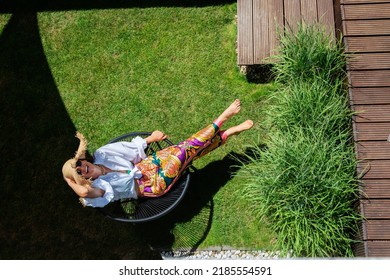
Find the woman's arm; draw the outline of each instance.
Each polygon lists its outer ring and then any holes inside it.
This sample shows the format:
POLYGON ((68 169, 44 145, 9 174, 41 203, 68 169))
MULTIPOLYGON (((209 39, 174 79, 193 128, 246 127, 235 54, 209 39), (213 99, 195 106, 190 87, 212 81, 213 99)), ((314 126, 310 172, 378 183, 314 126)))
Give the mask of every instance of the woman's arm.
POLYGON ((68 184, 75 192, 79 197, 86 198, 92 198, 101 197, 104 195, 105 191, 98 188, 83 186, 78 184, 74 181, 72 179, 64 178, 68 184))
POLYGON ((166 139, 167 137, 168 136, 163 133, 163 132, 157 130, 153 132, 151 132, 153 133, 149 136, 145 138, 145 139, 147 143, 148 144, 166 139))

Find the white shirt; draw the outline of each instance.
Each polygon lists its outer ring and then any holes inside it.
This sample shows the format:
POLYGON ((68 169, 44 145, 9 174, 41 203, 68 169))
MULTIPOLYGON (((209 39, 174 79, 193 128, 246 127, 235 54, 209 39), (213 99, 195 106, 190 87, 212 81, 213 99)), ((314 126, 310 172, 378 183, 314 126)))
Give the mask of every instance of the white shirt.
POLYGON ((103 207, 110 202, 124 198, 137 198, 134 179, 138 179, 142 177, 142 174, 134 164, 139 162, 146 157, 145 150, 147 146, 146 140, 138 136, 130 142, 117 142, 105 145, 95 151, 94 156, 94 164, 101 164, 113 170, 129 170, 130 174, 119 172, 110 172, 105 175, 102 175, 93 181, 92 186, 104 190, 105 192, 103 197, 93 198, 82 198, 84 205, 94 207, 103 207))

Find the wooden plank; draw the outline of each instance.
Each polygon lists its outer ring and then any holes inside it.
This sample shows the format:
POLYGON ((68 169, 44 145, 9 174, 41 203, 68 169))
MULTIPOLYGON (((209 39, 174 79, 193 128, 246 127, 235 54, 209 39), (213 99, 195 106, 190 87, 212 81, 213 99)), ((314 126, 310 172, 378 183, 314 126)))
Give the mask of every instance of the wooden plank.
POLYGON ((390 143, 387 141, 361 141, 356 144, 357 151, 357 155, 358 159, 390 159, 390 143))
POLYGON ((390 241, 366 241, 367 253, 366 257, 389 257, 390 255, 390 241))
POLYGON ((238 28, 238 65, 251 65, 254 63, 253 52, 253 28, 252 5, 252 0, 237 0, 238 28))
POLYGON ((390 220, 369 220, 365 222, 367 230, 367 239, 370 240, 390 240, 390 220))
POLYGON ((333 0, 320 0, 322 1, 317 1, 317 6, 318 22, 326 28, 328 34, 332 36, 333 37, 335 37, 335 21, 333 4, 333 0))
POLYGON ((354 108, 353 109, 356 114, 353 119, 357 122, 368 122, 372 123, 379 122, 390 122, 390 105, 356 105, 352 107, 354 108))
POLYGON ((300 0, 284 0, 284 4, 285 22, 285 26, 293 31, 297 30, 298 23, 300 22, 301 18, 301 5, 300 0))
POLYGON ((354 54, 349 58, 347 70, 367 70, 386 69, 390 69, 390 54, 388 53, 361 53, 359 54, 354 54))
POLYGON ((390 19, 385 19, 381 20, 345 20, 344 23, 344 34, 347 36, 354 36, 377 35, 389 35, 390 33, 390 19))
POLYGON ((280 32, 282 32, 284 27, 283 12, 283 0, 268 0, 268 6, 270 10, 268 20, 269 18, 269 40, 270 54, 268 55, 273 55, 277 54, 277 50, 279 46, 279 38, 280 32))
POLYGON ((381 4, 373 4, 351 5, 344 5, 343 4, 342 9, 344 9, 344 19, 347 20, 352 20, 375 19, 386 19, 390 18, 390 3, 383 3, 381 4))
POLYGON ((389 121, 384 123, 355 123, 355 129, 354 134, 355 132, 356 137, 355 137, 357 141, 367 141, 371 140, 372 141, 379 140, 386 141, 390 133, 390 125, 389 121))
POLYGON ((362 193, 361 194, 362 198, 371 199, 386 199, 390 198, 390 179, 371 179, 373 180, 366 179, 361 185, 361 189, 362 193))
POLYGON ((390 52, 390 36, 368 36, 350 37, 346 37, 348 36, 344 37, 344 42, 346 46, 347 50, 347 52, 357 53, 362 52, 390 52))
POLYGON ((316 0, 301 0, 301 16, 303 21, 308 25, 313 24, 318 21, 317 9, 316 0))
POLYGON ((390 70, 365 70, 361 71, 350 71, 349 74, 351 85, 353 87, 389 87, 390 85, 390 70))
MULTIPOLYGON (((390 219, 390 199, 370 199, 368 200, 362 200, 362 212, 363 216, 367 219, 390 219)), ((390 237, 390 232, 389 235, 390 237)))
POLYGON ((269 56, 270 51, 270 47, 269 40, 270 42, 269 31, 270 28, 269 23, 269 6, 267 0, 258 0, 253 2, 253 20, 254 42, 254 64, 261 64, 263 60, 269 56))
POLYGON ((351 95, 351 105, 378 104, 390 104, 390 87, 374 87, 372 88, 350 88, 351 95))
POLYGON ((340 3, 341 4, 360 4, 369 2, 370 3, 378 3, 389 2, 389 0, 341 0, 340 3))
POLYGON ((390 160, 372 160, 368 161, 363 161, 358 164, 357 171, 362 180, 371 179, 390 179, 390 160))
POLYGON ((365 257, 378 258, 389 257, 390 255, 390 241, 386 240, 369 240, 361 242, 354 244, 353 248, 355 257, 365 257))
POLYGON ((283 0, 259 0, 253 2, 253 6, 254 22, 253 21, 254 29, 254 64, 260 64, 269 63, 268 58, 272 55, 276 54, 277 49, 279 45, 278 34, 280 29, 283 29, 284 22, 283 21, 283 0))

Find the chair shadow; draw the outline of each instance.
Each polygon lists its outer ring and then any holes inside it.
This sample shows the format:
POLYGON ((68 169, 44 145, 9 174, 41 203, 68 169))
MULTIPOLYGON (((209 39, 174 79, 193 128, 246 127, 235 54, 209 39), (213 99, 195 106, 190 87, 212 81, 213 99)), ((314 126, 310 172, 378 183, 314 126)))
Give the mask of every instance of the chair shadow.
POLYGON ((211 163, 199 170, 193 169, 191 173, 191 179, 189 188, 185 196, 179 205, 173 210, 165 216, 158 220, 142 224, 136 224, 137 234, 143 237, 145 243, 149 244, 152 249, 159 251, 180 251, 182 255, 191 255, 207 237, 212 225, 214 206, 213 197, 228 181, 232 179, 242 166, 248 163, 248 156, 253 156, 256 152, 258 148, 247 148, 243 154, 232 152, 227 155, 222 159, 211 163), (182 224, 178 228, 177 224, 182 224))

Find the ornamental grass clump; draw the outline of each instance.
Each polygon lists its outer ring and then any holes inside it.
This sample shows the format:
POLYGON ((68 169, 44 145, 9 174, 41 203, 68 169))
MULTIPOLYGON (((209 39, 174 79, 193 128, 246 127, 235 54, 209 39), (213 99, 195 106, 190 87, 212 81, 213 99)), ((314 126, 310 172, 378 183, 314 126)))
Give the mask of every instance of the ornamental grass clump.
POLYGON ((353 205, 358 196, 357 179, 355 175, 356 161, 352 139, 351 122, 352 112, 349 108, 347 94, 344 84, 345 74, 340 66, 345 64, 345 57, 338 44, 324 39, 324 34, 314 27, 303 27, 294 35, 288 35, 282 39, 283 47, 275 67, 280 90, 273 94, 268 114, 269 134, 265 149, 256 148, 257 152, 242 169, 247 183, 244 192, 253 205, 253 211, 260 220, 268 223, 277 236, 276 246, 285 254, 289 253, 295 256, 305 257, 353 256, 351 247, 359 216, 354 210, 353 205), (303 54, 302 50, 310 50, 310 54, 298 61, 299 56, 303 54), (309 63, 308 68, 303 67, 305 63, 309 63))
POLYGON ((331 82, 345 76, 346 56, 341 41, 335 41, 323 27, 319 25, 314 25, 308 26, 303 23, 301 23, 294 32, 287 29, 280 38, 279 54, 272 58, 277 62, 274 66, 274 70, 277 81, 285 84, 291 81, 304 80, 302 81, 321 80, 325 82, 331 82))

